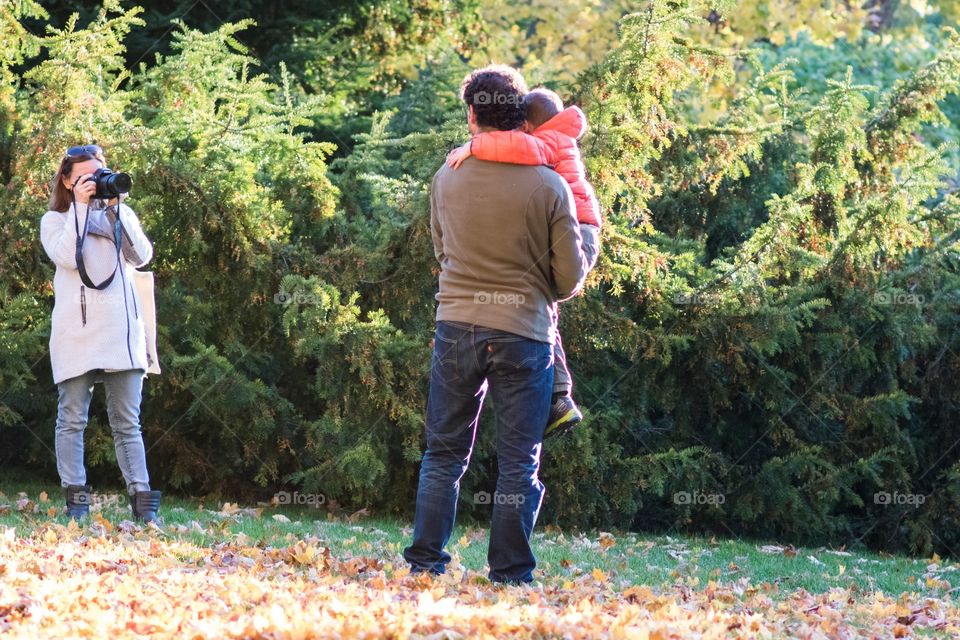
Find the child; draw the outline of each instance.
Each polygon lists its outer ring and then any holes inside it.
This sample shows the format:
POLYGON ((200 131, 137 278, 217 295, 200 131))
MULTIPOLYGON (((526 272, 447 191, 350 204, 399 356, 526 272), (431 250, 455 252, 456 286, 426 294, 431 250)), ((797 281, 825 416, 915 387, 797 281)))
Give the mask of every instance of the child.
MULTIPOLYGON (((466 144, 450 152, 447 159, 447 164, 456 170, 471 155, 481 160, 530 165, 551 165, 568 183, 573 194, 583 239, 583 247, 592 269, 598 255, 600 216, 598 202, 591 184, 587 181, 577 141, 586 130, 586 117, 578 107, 572 106, 564 109, 562 101, 555 92, 539 87, 525 95, 524 101, 527 112, 527 121, 521 130, 484 132, 475 136, 466 144)), ((567 432, 582 420, 583 415, 572 398, 572 382, 559 334, 556 345, 556 362, 553 401, 544 439, 567 432)))

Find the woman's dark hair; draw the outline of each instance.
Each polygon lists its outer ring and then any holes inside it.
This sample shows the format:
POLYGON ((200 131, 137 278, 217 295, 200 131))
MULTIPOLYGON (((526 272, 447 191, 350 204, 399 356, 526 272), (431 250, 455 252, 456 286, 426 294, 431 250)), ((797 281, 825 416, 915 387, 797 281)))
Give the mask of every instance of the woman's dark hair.
POLYGON ((468 107, 473 107, 478 126, 491 127, 501 130, 513 130, 519 128, 526 120, 526 110, 523 99, 528 89, 523 77, 516 69, 505 65, 491 65, 474 71, 467 75, 461 86, 460 97, 468 107))
POLYGON ((103 157, 92 153, 83 153, 66 157, 66 155, 62 158, 56 173, 50 183, 50 191, 49 210, 64 212, 68 210, 72 203, 72 194, 63 183, 62 177, 71 177, 74 164, 90 160, 97 160, 103 163, 103 157))

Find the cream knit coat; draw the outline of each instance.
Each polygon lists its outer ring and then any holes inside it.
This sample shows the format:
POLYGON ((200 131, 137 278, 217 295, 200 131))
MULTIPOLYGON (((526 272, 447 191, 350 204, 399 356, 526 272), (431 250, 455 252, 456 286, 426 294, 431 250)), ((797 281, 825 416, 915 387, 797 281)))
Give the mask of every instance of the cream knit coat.
MULTIPOLYGON (((147 369, 146 340, 140 304, 133 283, 133 269, 149 262, 153 252, 152 245, 143 232, 136 214, 126 204, 120 204, 120 217, 123 227, 138 255, 145 257, 140 264, 131 264, 121 252, 121 266, 110 285, 102 290, 91 289, 82 283, 77 267, 75 257, 77 233, 73 206, 66 212, 48 211, 41 220, 41 241, 46 252, 56 266, 53 284, 55 297, 50 340, 50 352, 54 382, 58 383, 96 369, 111 371, 147 369)), ((115 245, 111 239, 88 233, 84 241, 83 252, 84 261, 90 280, 97 284, 109 276, 117 262, 115 245)), ((77 222, 81 233, 86 222, 87 204, 76 203, 77 222)))

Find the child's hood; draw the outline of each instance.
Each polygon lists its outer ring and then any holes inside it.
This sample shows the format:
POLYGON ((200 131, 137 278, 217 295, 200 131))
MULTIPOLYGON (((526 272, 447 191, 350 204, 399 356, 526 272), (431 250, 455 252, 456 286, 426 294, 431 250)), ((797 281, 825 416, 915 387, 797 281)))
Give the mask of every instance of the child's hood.
POLYGON ((587 120, 585 115, 579 107, 575 106, 570 106, 551 118, 536 129, 536 132, 540 132, 550 130, 569 136, 574 139, 578 139, 586 132, 587 126, 587 120))

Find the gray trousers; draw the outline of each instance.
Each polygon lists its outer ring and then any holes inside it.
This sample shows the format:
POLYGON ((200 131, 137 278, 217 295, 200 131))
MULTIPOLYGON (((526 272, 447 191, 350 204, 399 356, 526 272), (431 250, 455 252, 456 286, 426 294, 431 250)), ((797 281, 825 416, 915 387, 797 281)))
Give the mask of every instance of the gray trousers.
MULTIPOLYGON (((555 365, 553 393, 567 395, 572 394, 572 378, 566 360, 566 355, 562 345, 562 341, 559 333, 557 333, 555 348, 555 365)), ((583 244, 583 251, 587 258, 590 271, 595 266, 599 251, 599 227, 580 223, 580 228, 583 244)))
POLYGON ((88 414, 95 382, 102 381, 105 390, 108 417, 113 436, 117 460, 129 494, 150 490, 144 447, 139 421, 143 375, 143 370, 108 372, 94 370, 59 383, 59 401, 56 426, 55 444, 58 470, 62 486, 75 485, 86 485, 86 472, 84 464, 84 431, 88 421, 88 414))

